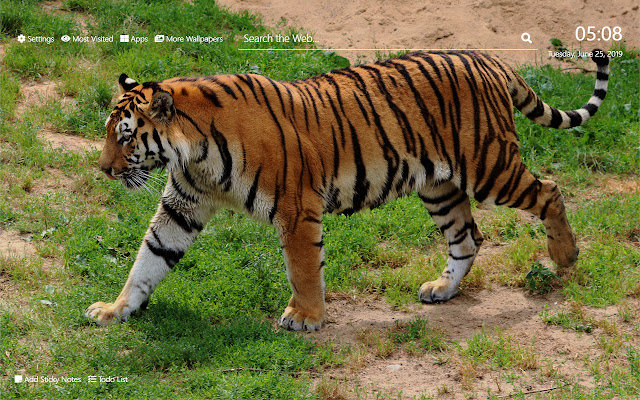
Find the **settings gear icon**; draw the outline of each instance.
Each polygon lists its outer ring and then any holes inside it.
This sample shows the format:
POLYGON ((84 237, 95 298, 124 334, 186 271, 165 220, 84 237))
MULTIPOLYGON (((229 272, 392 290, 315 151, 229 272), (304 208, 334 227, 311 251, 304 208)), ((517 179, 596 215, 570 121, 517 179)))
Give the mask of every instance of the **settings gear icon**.
POLYGON ((17 39, 20 43, 24 43, 26 39, 25 35, 21 34, 17 37, 17 39))

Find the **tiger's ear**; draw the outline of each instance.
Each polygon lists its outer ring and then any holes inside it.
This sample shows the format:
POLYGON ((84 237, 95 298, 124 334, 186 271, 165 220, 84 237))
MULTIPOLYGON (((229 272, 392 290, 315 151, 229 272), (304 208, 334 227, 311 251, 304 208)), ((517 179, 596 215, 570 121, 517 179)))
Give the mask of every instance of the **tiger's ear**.
POLYGON ((140 84, 134 80, 134 79, 129 78, 126 74, 123 74, 125 73, 121 74, 118 80, 119 88, 119 95, 121 96, 127 92, 131 91, 134 88, 140 84))
POLYGON ((158 122, 163 124, 167 124, 172 121, 175 114, 175 110, 173 98, 170 93, 163 91, 157 91, 153 96, 148 111, 148 115, 154 120, 158 122))

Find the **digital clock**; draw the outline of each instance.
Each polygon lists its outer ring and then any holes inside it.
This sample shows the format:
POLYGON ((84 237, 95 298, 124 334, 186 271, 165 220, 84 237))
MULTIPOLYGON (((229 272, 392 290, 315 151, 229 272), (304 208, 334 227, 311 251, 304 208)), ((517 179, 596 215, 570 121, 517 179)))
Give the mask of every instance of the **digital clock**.
POLYGON ((614 41, 618 41, 622 40, 622 31, 621 27, 617 26, 612 27, 604 26, 598 29, 596 26, 577 26, 575 33, 577 41, 608 41, 612 40, 614 41))

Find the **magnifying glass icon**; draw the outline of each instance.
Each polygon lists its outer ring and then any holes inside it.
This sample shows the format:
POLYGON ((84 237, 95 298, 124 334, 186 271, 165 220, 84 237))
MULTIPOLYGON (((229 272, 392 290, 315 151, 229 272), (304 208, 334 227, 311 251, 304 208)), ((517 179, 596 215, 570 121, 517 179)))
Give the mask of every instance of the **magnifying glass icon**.
POLYGON ((532 44, 531 38, 529 33, 525 32, 523 34, 522 32, 521 39, 522 41, 527 42, 530 44, 532 44))

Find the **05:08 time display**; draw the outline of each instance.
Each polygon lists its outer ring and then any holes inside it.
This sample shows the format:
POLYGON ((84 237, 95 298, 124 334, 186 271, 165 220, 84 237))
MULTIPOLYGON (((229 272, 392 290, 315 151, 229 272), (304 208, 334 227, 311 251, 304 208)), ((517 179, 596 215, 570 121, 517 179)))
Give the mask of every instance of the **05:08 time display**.
POLYGON ((614 41, 618 41, 622 40, 622 28, 618 26, 611 27, 605 26, 599 29, 595 26, 577 26, 575 33, 577 41, 608 41, 612 40, 614 41))

